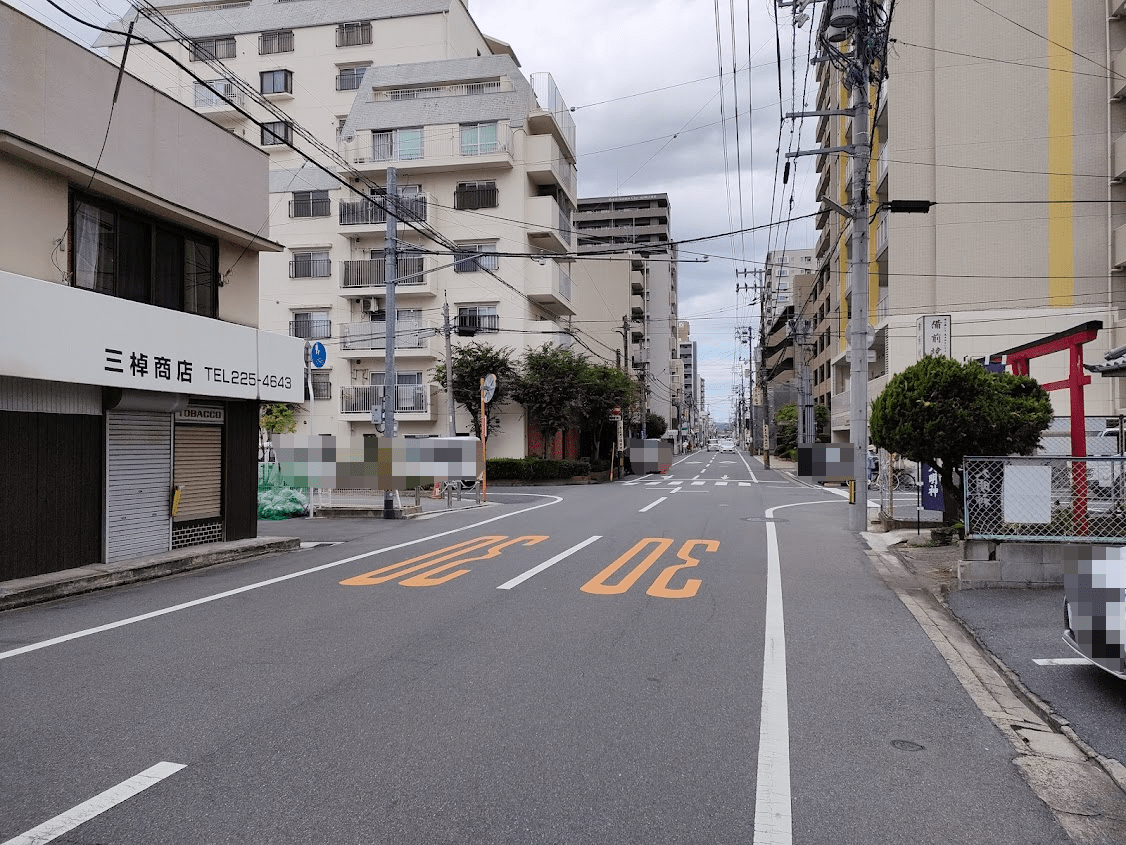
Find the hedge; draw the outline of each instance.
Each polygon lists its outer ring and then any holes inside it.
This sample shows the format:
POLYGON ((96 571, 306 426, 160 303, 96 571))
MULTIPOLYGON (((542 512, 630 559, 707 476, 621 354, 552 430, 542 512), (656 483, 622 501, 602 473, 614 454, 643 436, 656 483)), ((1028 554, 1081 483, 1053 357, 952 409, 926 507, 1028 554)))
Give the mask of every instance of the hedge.
POLYGON ((584 476, 590 474, 590 463, 586 461, 560 460, 545 460, 531 457, 521 459, 505 458, 487 459, 487 477, 494 480, 558 480, 569 479, 575 476, 584 476))

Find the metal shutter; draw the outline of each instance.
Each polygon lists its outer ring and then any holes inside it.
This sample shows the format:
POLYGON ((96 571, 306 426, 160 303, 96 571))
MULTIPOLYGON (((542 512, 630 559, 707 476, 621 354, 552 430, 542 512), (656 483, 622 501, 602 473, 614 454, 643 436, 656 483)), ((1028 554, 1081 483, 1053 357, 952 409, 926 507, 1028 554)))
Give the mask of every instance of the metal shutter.
POLYGON ((170 512, 172 424, 168 413, 124 412, 108 411, 106 417, 107 436, 106 561, 110 562, 142 556, 169 550, 171 526, 170 512))
POLYGON ((200 519, 221 517, 222 445, 222 427, 211 425, 176 425, 175 430, 174 473, 174 484, 184 488, 175 518, 176 522, 200 519))

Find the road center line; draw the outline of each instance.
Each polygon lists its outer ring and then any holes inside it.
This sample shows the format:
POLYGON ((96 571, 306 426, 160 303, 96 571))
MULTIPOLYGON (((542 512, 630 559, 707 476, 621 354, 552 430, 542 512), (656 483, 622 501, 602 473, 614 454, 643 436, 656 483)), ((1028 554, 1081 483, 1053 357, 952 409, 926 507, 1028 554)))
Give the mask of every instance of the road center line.
POLYGON ((601 539, 601 535, 595 535, 523 573, 499 586, 497 589, 510 590, 527 580, 593 543, 601 539))
POLYGON ((792 845, 792 814, 790 770, 787 677, 784 617, 777 531, 773 518, 775 511, 785 508, 827 503, 823 501, 776 506, 765 511, 767 535, 768 569, 764 654, 753 845, 792 845))
POLYGON ((116 805, 154 785, 185 767, 182 763, 161 762, 67 811, 20 835, 6 841, 3 845, 45 845, 116 805))
POLYGON ((663 496, 653 502, 645 507, 639 510, 639 513, 644 513, 650 510, 655 507, 668 498, 667 496, 663 496))
POLYGON ((311 574, 326 570, 388 552, 412 546, 458 533, 468 531, 504 519, 563 502, 563 497, 545 494, 505 494, 547 498, 553 500, 468 525, 363 553, 282 576, 255 583, 143 614, 23 646, 0 653, 1 660, 157 617, 311 574))

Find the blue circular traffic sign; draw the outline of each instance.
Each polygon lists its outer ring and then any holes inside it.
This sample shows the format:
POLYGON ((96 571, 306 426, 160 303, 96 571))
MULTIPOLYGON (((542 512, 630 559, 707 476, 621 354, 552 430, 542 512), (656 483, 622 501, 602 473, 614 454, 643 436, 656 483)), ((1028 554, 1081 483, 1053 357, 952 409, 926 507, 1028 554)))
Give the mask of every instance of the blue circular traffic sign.
POLYGON ((319 368, 323 367, 327 359, 326 349, 322 343, 317 342, 312 345, 311 352, 311 360, 315 368, 319 368))

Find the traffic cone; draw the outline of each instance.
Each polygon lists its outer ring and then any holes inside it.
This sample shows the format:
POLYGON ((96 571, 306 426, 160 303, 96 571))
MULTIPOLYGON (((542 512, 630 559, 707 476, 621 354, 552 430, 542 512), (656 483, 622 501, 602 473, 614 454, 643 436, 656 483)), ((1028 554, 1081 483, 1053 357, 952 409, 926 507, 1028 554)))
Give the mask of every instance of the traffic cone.
POLYGON ((440 497, 439 489, 440 485, 436 479, 432 485, 432 490, 431 499, 439 499, 440 497))

